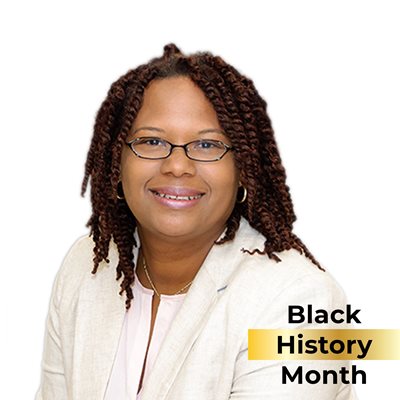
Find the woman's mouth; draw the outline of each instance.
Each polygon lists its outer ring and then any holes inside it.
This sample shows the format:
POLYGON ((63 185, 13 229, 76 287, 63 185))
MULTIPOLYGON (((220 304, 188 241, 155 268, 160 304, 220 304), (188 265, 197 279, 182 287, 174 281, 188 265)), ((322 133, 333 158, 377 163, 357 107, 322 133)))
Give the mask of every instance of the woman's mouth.
POLYGON ((205 194, 193 189, 177 188, 168 188, 164 189, 150 189, 150 191, 153 195, 157 202, 162 205, 170 208, 179 209, 184 208, 191 207, 197 204, 205 194))

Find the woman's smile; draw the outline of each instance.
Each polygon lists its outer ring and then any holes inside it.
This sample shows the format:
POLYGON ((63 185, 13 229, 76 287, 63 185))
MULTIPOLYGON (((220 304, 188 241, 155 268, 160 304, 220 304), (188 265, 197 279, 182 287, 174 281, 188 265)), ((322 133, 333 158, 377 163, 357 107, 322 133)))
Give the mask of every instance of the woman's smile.
POLYGON ((181 187, 159 187, 161 188, 148 189, 154 199, 161 205, 175 209, 184 209, 192 207, 199 203, 200 199, 206 194, 194 189, 181 187))

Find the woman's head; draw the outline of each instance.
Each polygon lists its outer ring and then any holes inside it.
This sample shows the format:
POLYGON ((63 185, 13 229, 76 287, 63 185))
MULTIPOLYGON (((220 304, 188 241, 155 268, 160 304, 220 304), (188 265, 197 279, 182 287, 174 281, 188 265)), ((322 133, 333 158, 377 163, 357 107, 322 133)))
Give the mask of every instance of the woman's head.
MULTIPOLYGON (((292 232, 295 216, 284 169, 281 162, 270 120, 266 111, 266 102, 260 97, 251 80, 245 77, 219 57, 208 53, 198 53, 187 56, 182 54, 174 44, 165 45, 163 55, 128 72, 113 84, 96 117, 93 137, 86 164, 82 190, 84 194, 90 177, 91 187, 92 215, 88 223, 95 242, 94 273, 101 261, 107 258, 109 243, 112 237, 118 247, 120 259, 117 269, 117 279, 124 275, 120 290, 126 292, 128 307, 132 296, 131 285, 134 279, 132 253, 134 242, 133 232, 136 226, 171 237, 212 232, 226 226, 226 232, 219 244, 233 239, 241 217, 245 217, 253 227, 266 237, 265 247, 259 251, 277 259, 274 253, 292 248, 302 251, 316 263, 304 245, 292 232), (200 139, 220 141, 228 150, 220 160, 208 162, 195 161, 186 157, 184 148, 173 148, 169 158, 155 160, 138 157, 125 143, 134 143, 133 149, 143 150, 135 139, 155 137, 156 141, 143 143, 168 147, 166 141, 179 146, 200 139), (239 184, 248 190, 245 202, 237 202, 236 197, 239 184), (164 196, 196 196, 200 198, 187 201, 166 199, 164 196), (120 180, 125 199, 119 199, 120 180)), ((201 148, 210 146, 202 143, 201 148)))
POLYGON ((185 241, 198 239, 202 237, 219 237, 234 207, 239 177, 230 145, 229 137, 223 133, 215 110, 202 91, 189 77, 182 76, 152 80, 145 90, 141 107, 135 118, 132 128, 127 138, 132 147, 124 146, 122 150, 120 173, 124 197, 141 231, 150 231, 154 235, 162 236, 163 240, 177 241, 181 236, 185 241), (180 145, 189 144, 186 151, 182 148, 171 148, 170 143, 180 145))

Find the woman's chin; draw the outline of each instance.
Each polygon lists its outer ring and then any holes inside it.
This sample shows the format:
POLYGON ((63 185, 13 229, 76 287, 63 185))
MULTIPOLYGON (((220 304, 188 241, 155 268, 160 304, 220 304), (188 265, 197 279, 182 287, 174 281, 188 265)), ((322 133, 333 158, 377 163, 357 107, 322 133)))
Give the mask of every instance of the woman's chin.
POLYGON ((152 227, 148 226, 148 229, 161 236, 168 238, 172 238, 176 239, 180 237, 187 239, 196 236, 196 233, 199 233, 199 228, 201 225, 200 221, 196 221, 191 218, 185 218, 173 217, 171 218, 159 218, 153 222, 152 227))

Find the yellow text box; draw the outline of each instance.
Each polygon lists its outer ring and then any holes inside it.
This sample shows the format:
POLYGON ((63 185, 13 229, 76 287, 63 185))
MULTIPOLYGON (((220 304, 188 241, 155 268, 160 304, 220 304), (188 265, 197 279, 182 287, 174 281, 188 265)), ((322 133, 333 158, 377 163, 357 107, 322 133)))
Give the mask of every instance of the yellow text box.
POLYGON ((248 360, 255 360, 400 360, 400 330, 388 329, 288 329, 280 330, 258 329, 248 329, 248 360))

